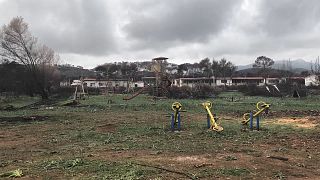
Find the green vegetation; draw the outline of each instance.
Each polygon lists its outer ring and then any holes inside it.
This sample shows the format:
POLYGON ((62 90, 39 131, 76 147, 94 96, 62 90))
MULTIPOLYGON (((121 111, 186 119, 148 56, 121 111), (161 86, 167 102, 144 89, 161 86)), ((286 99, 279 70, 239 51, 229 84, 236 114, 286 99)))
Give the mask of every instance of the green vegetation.
MULTIPOLYGON (((1 160, 1 173, 20 168, 28 178, 62 179, 173 179, 189 177, 211 179, 220 177, 241 178, 285 178, 283 171, 288 177, 288 165, 297 175, 302 168, 312 176, 316 175, 315 167, 320 159, 316 145, 318 141, 319 126, 310 129, 300 128, 290 125, 272 123, 279 117, 298 117, 300 114, 275 114, 271 117, 264 117, 261 126, 261 131, 249 131, 240 125, 241 114, 254 109, 256 102, 262 100, 272 104, 271 111, 290 111, 297 110, 301 111, 318 110, 316 101, 319 97, 307 97, 302 99, 250 97, 245 97, 238 93, 223 93, 214 100, 213 108, 215 113, 222 118, 218 121, 225 130, 219 133, 206 130, 206 114, 201 105, 205 100, 184 99, 179 101, 187 112, 182 112, 182 132, 171 132, 169 128, 170 119, 166 115, 172 112, 171 105, 175 100, 170 99, 154 101, 143 95, 127 102, 123 101, 121 95, 116 95, 112 97, 98 96, 91 96, 86 100, 82 100, 78 106, 59 106, 64 100, 48 105, 38 105, 32 108, 24 108, 11 111, 1 111, 0 122, 0 137, 4 140, 0 142, 1 160), (270 154, 280 156, 289 156, 290 164, 283 163, 274 167, 275 160, 265 158, 270 154), (108 98, 113 100, 112 104, 107 103, 108 98), (233 103, 229 97, 234 97, 233 103), (141 163, 149 166, 137 165, 141 163)), ((18 98, 4 101, 3 104, 11 104, 18 108, 35 102, 40 99, 27 98, 22 100, 18 98)))

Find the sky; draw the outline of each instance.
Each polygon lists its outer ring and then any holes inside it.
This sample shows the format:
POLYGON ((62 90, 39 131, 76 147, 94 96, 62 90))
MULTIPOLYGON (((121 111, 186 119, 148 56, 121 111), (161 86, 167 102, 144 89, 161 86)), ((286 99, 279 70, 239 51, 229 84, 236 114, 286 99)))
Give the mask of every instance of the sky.
POLYGON ((61 63, 67 63, 82 66, 86 68, 93 68, 100 64, 117 61, 147 61, 160 56, 168 57, 170 62, 176 63, 197 62, 207 57, 217 59, 225 58, 237 65, 252 63, 259 56, 264 55, 276 60, 291 59, 303 59, 309 61, 315 60, 319 54, 320 46, 320 0, 314 0, 0 0, 0 25, 8 24, 13 17, 22 16, 29 25, 31 33, 38 38, 39 42, 52 48, 60 55, 61 63))

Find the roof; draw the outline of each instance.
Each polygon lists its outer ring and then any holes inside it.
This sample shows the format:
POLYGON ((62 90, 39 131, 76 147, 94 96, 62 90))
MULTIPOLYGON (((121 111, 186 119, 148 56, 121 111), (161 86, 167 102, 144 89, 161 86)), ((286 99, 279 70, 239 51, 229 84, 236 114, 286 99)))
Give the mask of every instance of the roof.
POLYGON ((198 78, 179 78, 177 79, 186 80, 200 80, 213 79, 211 76, 211 78, 205 77, 200 77, 198 78))
POLYGON ((260 80, 265 78, 262 77, 233 77, 230 79, 242 79, 247 80, 245 79, 252 80, 260 80))
POLYGON ((293 79, 300 80, 298 79, 303 80, 306 78, 302 77, 288 77, 288 79, 293 79))
POLYGON ((154 60, 166 60, 170 58, 162 57, 158 57, 156 58, 151 59, 154 60))
POLYGON ((85 78, 87 79, 83 79, 83 81, 99 81, 97 82, 106 81, 129 81, 126 79, 99 79, 89 78, 85 78))
POLYGON ((157 77, 142 77, 142 79, 155 79, 157 77))

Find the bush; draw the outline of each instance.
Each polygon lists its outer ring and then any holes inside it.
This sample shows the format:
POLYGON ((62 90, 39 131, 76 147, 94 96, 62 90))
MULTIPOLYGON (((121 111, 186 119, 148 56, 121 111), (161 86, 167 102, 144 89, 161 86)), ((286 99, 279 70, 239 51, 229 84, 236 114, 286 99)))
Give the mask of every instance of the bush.
POLYGON ((168 93, 168 97, 170 98, 181 99, 186 98, 190 98, 192 95, 192 91, 190 87, 186 86, 179 87, 173 86, 169 88, 168 93))
POLYGON ((271 96, 275 97, 288 96, 293 97, 297 96, 297 91, 300 97, 305 97, 307 94, 307 90, 305 86, 304 85, 300 85, 288 83, 279 83, 281 84, 277 84, 277 86, 280 91, 280 94, 272 85, 268 85, 270 92, 267 90, 265 86, 258 86, 254 84, 243 85, 238 87, 239 92, 241 92, 245 95, 252 96, 265 96, 269 97, 271 96))
POLYGON ((68 98, 72 96, 73 96, 75 89, 75 87, 71 87, 71 86, 69 87, 62 87, 52 88, 50 93, 51 93, 52 96, 58 98, 68 98))
POLYGON ((245 95, 252 96, 270 96, 270 93, 266 90, 265 86, 261 87, 254 84, 249 84, 247 85, 242 85, 238 87, 239 92, 241 92, 245 95))
POLYGON ((195 98, 200 99, 213 97, 220 93, 221 91, 221 89, 217 87, 215 88, 212 87, 207 85, 200 85, 193 88, 186 86, 178 87, 174 86, 169 88, 168 95, 169 98, 181 99, 186 98, 195 98))
POLYGON ((214 97, 222 91, 222 89, 218 88, 219 87, 214 88, 210 86, 206 85, 200 85, 196 86, 196 87, 192 89, 192 95, 194 98, 201 99, 207 98, 214 97))

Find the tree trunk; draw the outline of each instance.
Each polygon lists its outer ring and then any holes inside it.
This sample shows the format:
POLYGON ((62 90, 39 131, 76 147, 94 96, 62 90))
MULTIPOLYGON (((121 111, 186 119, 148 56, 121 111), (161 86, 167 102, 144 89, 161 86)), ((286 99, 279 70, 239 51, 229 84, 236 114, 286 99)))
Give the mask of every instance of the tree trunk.
POLYGON ((48 92, 44 89, 42 89, 40 94, 43 101, 44 100, 48 100, 49 98, 48 92))

